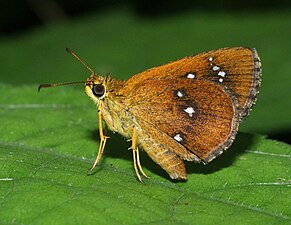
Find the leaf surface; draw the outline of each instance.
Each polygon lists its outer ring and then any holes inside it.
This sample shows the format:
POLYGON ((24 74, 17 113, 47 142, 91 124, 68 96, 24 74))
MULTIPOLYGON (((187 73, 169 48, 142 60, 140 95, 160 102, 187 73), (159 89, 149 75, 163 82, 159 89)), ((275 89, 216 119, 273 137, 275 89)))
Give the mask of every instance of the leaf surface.
POLYGON ((233 146, 221 156, 206 166, 187 163, 189 178, 188 182, 172 182, 167 175, 144 154, 141 155, 142 166, 151 179, 144 179, 145 185, 136 180, 131 160, 131 152, 127 150, 130 144, 117 134, 111 134, 101 164, 93 175, 87 175, 86 171, 94 161, 98 142, 96 107, 82 94, 82 87, 46 89, 38 93, 35 86, 30 85, 17 87, 1 84, 0 91, 5 94, 0 96, 0 116, 1 120, 0 145, 0 224, 164 224, 291 224, 291 147, 286 144, 266 139, 260 136, 243 133, 239 133, 233 146))

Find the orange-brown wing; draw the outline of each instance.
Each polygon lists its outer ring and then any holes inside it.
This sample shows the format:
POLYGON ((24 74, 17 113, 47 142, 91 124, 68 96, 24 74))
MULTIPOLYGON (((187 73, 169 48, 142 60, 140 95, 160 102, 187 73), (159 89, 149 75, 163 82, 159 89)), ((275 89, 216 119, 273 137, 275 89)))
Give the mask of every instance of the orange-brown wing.
POLYGON ((184 78, 198 80, 205 80, 213 82, 221 86, 229 92, 233 96, 237 98, 239 104, 238 108, 240 121, 248 114, 256 99, 261 79, 261 62, 255 49, 239 47, 237 48, 225 48, 198 54, 193 56, 186 57, 170 63, 147 70, 132 77, 126 82, 124 87, 122 90, 124 94, 128 93, 142 85, 145 81, 153 79, 178 79, 174 82, 179 82, 179 78, 184 78))
POLYGON ((223 150, 229 147, 232 142, 237 131, 238 123, 238 113, 236 104, 238 104, 235 98, 230 97, 229 93, 219 85, 212 82, 185 78, 165 79, 150 79, 145 81, 130 92, 125 98, 124 103, 128 109, 133 115, 139 127, 147 131, 152 138, 165 146, 173 140, 182 145, 189 151, 193 153, 206 163, 210 161, 223 152, 223 150))

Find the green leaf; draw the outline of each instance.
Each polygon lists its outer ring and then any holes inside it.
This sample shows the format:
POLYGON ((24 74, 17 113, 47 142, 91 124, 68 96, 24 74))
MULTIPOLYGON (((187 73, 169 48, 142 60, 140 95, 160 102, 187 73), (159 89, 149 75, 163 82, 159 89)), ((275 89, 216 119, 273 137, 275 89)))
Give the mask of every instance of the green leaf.
POLYGON ((260 136, 243 133, 239 133, 233 146, 221 156, 206 166, 188 163, 189 180, 185 182, 178 182, 170 180, 167 175, 144 154, 141 155, 142 166, 151 179, 144 179, 145 184, 139 183, 136 179, 131 160, 131 152, 127 150, 130 144, 117 134, 111 134, 101 164, 93 175, 88 175, 86 171, 94 161, 97 149, 98 140, 96 108, 83 93, 83 87, 69 87, 45 89, 38 93, 36 86, 16 86, 0 84, 1 93, 0 100, 1 127, 0 138, 0 224, 197 224, 291 224, 291 149, 290 145, 266 139, 260 136))

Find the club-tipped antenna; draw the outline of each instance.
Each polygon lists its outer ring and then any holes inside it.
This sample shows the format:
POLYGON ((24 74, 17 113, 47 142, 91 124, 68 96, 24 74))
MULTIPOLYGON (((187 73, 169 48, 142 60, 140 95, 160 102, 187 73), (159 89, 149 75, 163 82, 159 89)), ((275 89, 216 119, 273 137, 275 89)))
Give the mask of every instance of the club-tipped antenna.
MULTIPOLYGON (((74 82, 67 82, 51 84, 43 84, 39 85, 38 90, 38 92, 43 88, 53 87, 66 85, 77 84, 84 83, 87 81, 76 81, 74 82)), ((66 51, 76 58, 78 61, 82 63, 85 67, 86 68, 92 73, 92 75, 96 73, 86 64, 70 49, 68 48, 66 48, 66 51)))
POLYGON ((76 81, 74 82, 67 82, 52 84, 43 84, 39 85, 38 90, 38 92, 43 88, 53 87, 67 85, 76 84, 85 83, 85 81, 76 81))
POLYGON ((68 48, 66 48, 66 51, 76 58, 79 62, 83 64, 92 74, 95 74, 95 72, 86 64, 70 49, 68 48))

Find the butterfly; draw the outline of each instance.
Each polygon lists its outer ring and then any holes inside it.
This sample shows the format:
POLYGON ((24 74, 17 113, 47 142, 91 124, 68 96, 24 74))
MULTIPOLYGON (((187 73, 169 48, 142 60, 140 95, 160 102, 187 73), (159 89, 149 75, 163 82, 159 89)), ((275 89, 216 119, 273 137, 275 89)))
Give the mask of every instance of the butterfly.
MULTIPOLYGON (((133 165, 138 180, 142 181, 141 176, 148 177, 142 168, 139 153, 140 149, 144 150, 150 158, 169 174, 170 178, 175 179, 187 180, 187 173, 184 161, 207 164, 224 152, 234 141, 239 125, 249 113, 256 100, 261 80, 261 62, 257 52, 254 48, 235 47, 214 50, 190 56, 159 66, 147 70, 137 74, 125 81, 121 81, 110 76, 102 76, 96 73, 90 68, 70 49, 66 49, 92 73, 85 82, 85 92, 97 105, 100 142, 98 153, 95 162, 90 170, 94 169, 100 161, 108 138, 104 133, 102 122, 103 120, 109 129, 131 140, 131 148, 133 155, 133 165)), ((56 84, 42 84, 38 88, 57 86, 82 82, 69 82, 56 84)))

